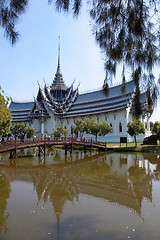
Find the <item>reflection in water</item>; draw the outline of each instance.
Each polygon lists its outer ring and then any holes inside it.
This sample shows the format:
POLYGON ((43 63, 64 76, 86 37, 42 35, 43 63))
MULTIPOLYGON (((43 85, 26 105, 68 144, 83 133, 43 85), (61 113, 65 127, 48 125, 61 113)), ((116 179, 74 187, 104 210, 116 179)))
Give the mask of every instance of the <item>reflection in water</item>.
POLYGON ((85 156, 81 152, 77 152, 66 160, 64 155, 62 156, 62 152, 58 150, 55 154, 43 161, 43 164, 36 158, 29 160, 31 167, 23 167, 22 160, 17 159, 10 166, 6 161, 6 167, 3 160, 0 169, 3 169, 4 173, 0 175, 0 190, 3 197, 0 200, 0 232, 7 229, 7 214, 4 213, 7 206, 7 198, 9 197, 10 189, 10 185, 8 176, 10 176, 11 181, 25 181, 32 182, 34 187, 34 191, 37 195, 37 206, 43 201, 46 205, 49 201, 52 204, 58 226, 63 220, 63 212, 68 203, 71 203, 74 207, 76 202, 80 205, 80 196, 85 195, 97 199, 102 199, 116 207, 122 207, 128 210, 129 212, 143 220, 144 218, 142 211, 143 200, 152 203, 153 201, 153 180, 159 180, 160 172, 160 164, 158 161, 154 164, 153 157, 156 161, 156 155, 151 155, 151 161, 146 159, 146 155, 126 154, 99 154, 92 156, 85 156), (66 162, 66 164, 56 165, 55 162, 66 162))
POLYGON ((7 222, 9 215, 10 214, 6 213, 7 203, 7 199, 9 198, 10 192, 10 181, 6 174, 2 171, 1 173, 0 171, 0 232, 5 232, 6 234, 7 230, 7 222))
POLYGON ((36 190, 38 198, 38 201, 42 200, 43 198, 44 202, 50 201, 52 203, 56 217, 57 217, 57 222, 59 225, 60 221, 60 217, 64 206, 66 201, 70 201, 73 202, 74 198, 78 200, 78 190, 76 185, 75 184, 74 177, 71 177, 70 174, 67 174, 64 172, 57 173, 52 171, 41 171, 41 172, 33 174, 32 177, 33 182, 35 190, 36 190))

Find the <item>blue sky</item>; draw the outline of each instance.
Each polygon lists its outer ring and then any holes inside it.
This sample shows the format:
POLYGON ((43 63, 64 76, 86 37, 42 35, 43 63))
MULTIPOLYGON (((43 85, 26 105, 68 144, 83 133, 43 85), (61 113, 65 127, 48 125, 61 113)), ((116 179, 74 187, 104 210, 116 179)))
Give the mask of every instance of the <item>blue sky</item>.
POLYGON ((2 30, 0 30, 1 37, 0 52, 0 63, 1 69, 0 80, 0 84, 5 91, 5 93, 14 99, 20 101, 33 99, 33 95, 36 96, 38 89, 37 80, 42 87, 44 85, 44 81, 50 85, 53 80, 57 65, 58 43, 58 35, 61 39, 61 68, 64 80, 69 87, 75 79, 75 87, 80 83, 79 91, 85 91, 100 88, 102 85, 105 77, 102 56, 92 34, 87 11, 83 11, 78 19, 74 19, 71 14, 57 13, 55 10, 53 5, 48 5, 46 0, 35 0, 30 2, 27 10, 21 18, 17 27, 21 36, 15 47, 12 47, 6 39, 2 38, 3 34, 2 30))
MULTIPOLYGON (((79 19, 74 19, 71 14, 57 13, 55 10, 54 5, 48 5, 46 0, 35 0, 29 2, 29 5, 25 13, 22 15, 20 20, 17 25, 17 28, 20 34, 20 38, 16 45, 13 48, 8 41, 3 36, 3 30, 0 29, 1 42, 0 47, 0 64, 1 68, 0 75, 0 84, 6 94, 16 101, 28 101, 33 100, 33 96, 36 96, 38 89, 38 82, 43 88, 44 84, 44 80, 49 86, 52 82, 57 69, 58 45, 58 37, 61 36, 61 69, 64 80, 69 87, 75 79, 74 87, 80 83, 79 91, 81 92, 98 89, 98 88, 102 87, 105 76, 103 56, 98 46, 95 42, 94 37, 91 30, 92 28, 87 10, 83 10, 78 18, 79 19)), ((151 119, 156 120, 160 120, 160 115, 156 112, 151 119)))

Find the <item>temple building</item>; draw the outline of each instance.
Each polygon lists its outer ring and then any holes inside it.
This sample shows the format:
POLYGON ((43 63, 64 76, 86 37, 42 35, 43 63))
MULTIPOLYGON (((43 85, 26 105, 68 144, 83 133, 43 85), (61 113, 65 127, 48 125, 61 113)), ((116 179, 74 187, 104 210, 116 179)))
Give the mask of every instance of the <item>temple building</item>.
MULTIPOLYGON (((70 135, 72 127, 75 125, 77 119, 80 118, 84 119, 89 117, 94 119, 97 121, 107 121, 112 127, 112 132, 104 137, 99 137, 98 140, 109 142, 119 142, 120 137, 127 137, 128 142, 133 140, 127 132, 127 124, 134 119, 133 114, 133 100, 135 92, 135 88, 134 81, 128 81, 125 85, 125 89, 123 84, 111 87, 106 91, 104 86, 99 90, 81 94, 79 93, 78 86, 74 89, 74 83, 68 87, 65 82, 61 73, 60 58, 60 52, 59 50, 57 69, 55 76, 50 86, 44 83, 44 87, 39 86, 38 93, 32 102, 18 102, 12 101, 9 107, 12 117, 12 124, 23 123, 31 126, 36 129, 37 134, 50 135, 53 133, 53 128, 60 124, 64 124, 70 135)), ((140 95, 140 102, 142 110, 142 115, 141 120, 144 124, 146 128, 146 132, 149 131, 149 118, 151 114, 148 110, 147 97, 147 93, 143 91, 140 95)), ((144 135, 140 135, 139 140, 143 141, 144 135)), ((90 138, 94 136, 84 136, 90 138)))

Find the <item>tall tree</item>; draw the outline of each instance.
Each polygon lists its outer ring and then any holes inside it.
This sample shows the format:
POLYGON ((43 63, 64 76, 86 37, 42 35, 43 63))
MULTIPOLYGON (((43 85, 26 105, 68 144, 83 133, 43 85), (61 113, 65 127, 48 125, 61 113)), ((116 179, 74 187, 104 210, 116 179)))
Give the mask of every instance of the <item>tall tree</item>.
POLYGON ((10 130, 11 119, 11 115, 10 112, 8 108, 9 98, 5 97, 4 98, 4 93, 1 89, 0 87, 0 136, 4 136, 8 134, 9 134, 10 130))
POLYGON ((25 10, 27 6, 28 2, 28 0, 0 0, 0 26, 4 28, 4 36, 9 39, 12 45, 17 41, 19 34, 17 30, 16 29, 16 24, 20 17, 20 16, 25 10))

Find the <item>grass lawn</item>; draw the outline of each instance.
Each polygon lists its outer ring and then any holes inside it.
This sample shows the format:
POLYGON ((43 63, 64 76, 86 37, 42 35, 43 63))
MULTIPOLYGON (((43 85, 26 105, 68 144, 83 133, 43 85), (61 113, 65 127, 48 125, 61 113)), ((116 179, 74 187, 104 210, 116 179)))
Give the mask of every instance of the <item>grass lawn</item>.
POLYGON ((133 142, 127 143, 127 145, 126 147, 126 143, 122 143, 120 148, 120 143, 108 143, 105 145, 109 148, 110 147, 115 149, 112 149, 116 152, 160 152, 160 147, 159 142, 158 140, 158 145, 140 145, 143 143, 139 142, 137 143, 137 147, 135 147, 135 143, 133 142))

